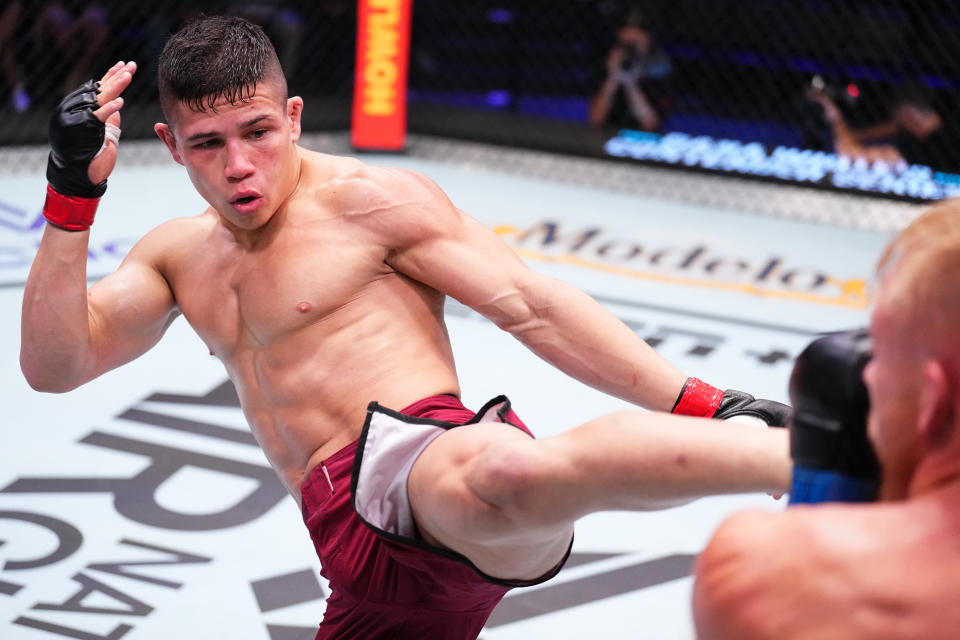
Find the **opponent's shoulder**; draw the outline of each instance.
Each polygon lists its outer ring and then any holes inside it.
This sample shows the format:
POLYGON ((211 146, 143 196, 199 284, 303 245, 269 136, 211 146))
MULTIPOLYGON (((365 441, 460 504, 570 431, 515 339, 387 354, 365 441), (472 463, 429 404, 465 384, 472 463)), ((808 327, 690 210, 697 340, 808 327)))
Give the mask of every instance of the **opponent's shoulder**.
POLYGON ((723 522, 696 561, 694 591, 694 614, 702 638, 735 638, 742 640, 765 638, 815 638, 826 629, 841 628, 862 587, 863 553, 856 551, 858 542, 863 545, 862 531, 869 526, 869 511, 860 506, 793 506, 782 513, 746 512, 737 514, 723 522))
POLYGON ((721 640, 748 640, 768 637, 766 609, 770 585, 777 581, 777 573, 767 559, 775 556, 772 542, 779 535, 791 535, 781 526, 777 515, 756 511, 736 513, 722 522, 695 561, 692 603, 694 620, 699 638, 721 640))
POLYGON ((850 558, 850 548, 863 543, 863 533, 872 527, 874 509, 856 505, 795 505, 781 512, 745 511, 733 515, 718 527, 698 562, 704 571, 719 563, 742 564, 745 570, 775 581, 788 576, 799 567, 809 567, 815 563, 825 570, 836 564, 836 558, 850 558), (785 554, 783 549, 790 549, 791 553, 785 554))
POLYGON ((708 573, 726 566, 739 564, 750 565, 754 563, 754 558, 777 554, 782 545, 799 534, 788 524, 789 516, 785 513, 773 513, 756 510, 737 512, 725 520, 718 526, 705 549, 697 559, 697 573, 708 573))

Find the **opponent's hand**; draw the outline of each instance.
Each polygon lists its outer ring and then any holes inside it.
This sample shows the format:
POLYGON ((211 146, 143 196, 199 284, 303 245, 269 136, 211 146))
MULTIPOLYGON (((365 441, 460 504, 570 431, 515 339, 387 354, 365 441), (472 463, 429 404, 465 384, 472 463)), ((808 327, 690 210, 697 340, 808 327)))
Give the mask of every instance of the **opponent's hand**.
MULTIPOLYGON (((128 62, 119 61, 111 67, 101 79, 98 86, 97 103, 99 107, 92 113, 101 123, 108 123, 120 128, 121 121, 120 110, 125 102, 121 96, 122 92, 129 86, 137 69, 136 63, 132 61, 128 62)), ((98 184, 106 180, 114 168, 117 157, 117 144, 112 140, 108 138, 100 154, 91 161, 88 170, 88 176, 92 184, 98 184)))
POLYGON ((866 426, 870 403, 868 391, 863 380, 863 371, 872 357, 872 342, 866 329, 825 334, 811 342, 797 358, 789 382, 790 398, 796 409, 791 429, 791 456, 796 464, 805 468, 823 470, 863 479, 879 479, 880 467, 866 426))

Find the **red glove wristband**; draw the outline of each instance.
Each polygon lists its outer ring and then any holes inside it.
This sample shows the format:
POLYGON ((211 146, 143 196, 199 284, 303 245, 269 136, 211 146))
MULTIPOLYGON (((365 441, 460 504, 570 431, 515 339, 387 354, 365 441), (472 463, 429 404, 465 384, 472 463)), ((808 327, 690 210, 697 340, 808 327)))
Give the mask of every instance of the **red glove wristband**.
POLYGON ((48 184, 47 189, 47 194, 43 209, 44 216, 50 223, 60 228, 71 231, 80 231, 87 230, 92 225, 100 198, 82 198, 64 195, 58 192, 48 184))
POLYGON ((685 383, 671 413, 679 415, 702 417, 713 417, 719 407, 724 396, 724 392, 696 378, 690 377, 685 383))

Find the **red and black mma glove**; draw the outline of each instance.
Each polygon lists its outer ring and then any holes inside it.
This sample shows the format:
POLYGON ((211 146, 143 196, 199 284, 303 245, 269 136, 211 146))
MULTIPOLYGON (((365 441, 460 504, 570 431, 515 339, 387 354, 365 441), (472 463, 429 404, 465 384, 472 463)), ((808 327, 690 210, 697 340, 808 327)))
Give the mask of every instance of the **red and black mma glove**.
POLYGON ((787 405, 771 400, 757 399, 746 393, 735 390, 722 391, 696 378, 690 377, 686 381, 671 412, 672 414, 720 419, 726 419, 736 416, 747 416, 760 419, 770 427, 786 427, 791 419, 792 409, 787 405))
POLYGON ((103 147, 105 136, 105 125, 92 112, 99 107, 97 100, 98 88, 95 80, 90 80, 66 96, 58 105, 50 119, 49 128, 50 151, 46 174, 48 182, 47 194, 43 210, 44 215, 51 224, 68 231, 80 231, 88 229, 92 224, 99 200, 106 190, 106 180, 98 184, 93 184, 88 177, 88 167, 103 147))

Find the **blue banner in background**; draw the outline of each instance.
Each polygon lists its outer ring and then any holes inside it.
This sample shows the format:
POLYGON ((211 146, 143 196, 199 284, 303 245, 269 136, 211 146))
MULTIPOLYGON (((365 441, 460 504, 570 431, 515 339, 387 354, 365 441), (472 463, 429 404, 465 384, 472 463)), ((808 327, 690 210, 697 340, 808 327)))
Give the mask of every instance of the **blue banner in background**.
POLYGON ((832 153, 781 146, 770 149, 758 142, 746 142, 729 139, 718 139, 704 135, 694 136, 678 132, 660 134, 624 129, 605 143, 604 150, 610 156, 759 178, 764 178, 813 186, 826 186, 840 189, 915 200, 933 201, 960 194, 960 176, 939 172, 922 165, 890 165, 880 162, 869 164, 863 160, 855 160, 832 153))

